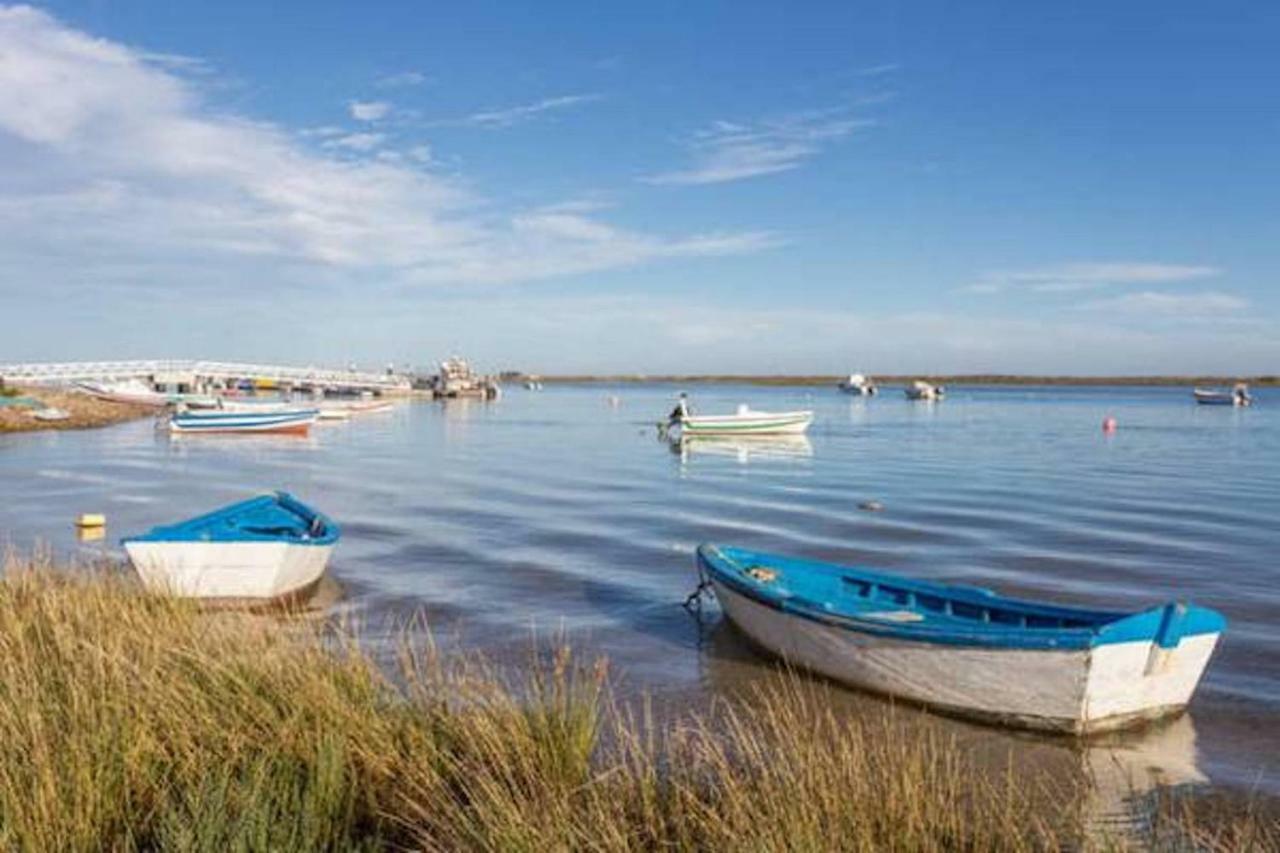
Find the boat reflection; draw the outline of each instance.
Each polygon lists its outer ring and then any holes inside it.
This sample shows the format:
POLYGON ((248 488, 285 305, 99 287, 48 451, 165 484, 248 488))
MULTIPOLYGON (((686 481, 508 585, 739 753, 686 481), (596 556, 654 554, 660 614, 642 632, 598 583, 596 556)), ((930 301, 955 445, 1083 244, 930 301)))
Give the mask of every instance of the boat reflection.
POLYGON ((167 442, 171 449, 181 454, 189 451, 194 448, 210 448, 258 451, 271 450, 300 451, 312 451, 320 449, 320 442, 314 433, 304 434, 274 433, 248 434, 203 434, 157 433, 158 439, 167 442))
POLYGON ((813 454, 813 447, 806 435, 759 435, 755 436, 693 436, 670 444, 672 452, 678 454, 682 462, 687 462, 693 456, 700 455, 735 458, 739 464, 747 464, 753 461, 788 460, 809 459, 813 454))
MULTIPOLYGON (((928 730, 938 731, 963 751, 965 759, 996 776, 1011 773, 1020 790, 1070 797, 1074 827, 1080 836, 1103 848, 1147 845, 1153 835, 1162 794, 1181 787, 1210 784, 1210 780, 1199 766, 1195 727, 1189 714, 1132 731, 1112 733, 1083 740, 1004 729, 940 715, 812 676, 800 676, 825 688, 820 695, 837 714, 876 725, 885 720, 903 739, 919 738, 928 730)), ((700 618, 702 681, 713 693, 730 701, 756 702, 755 690, 784 676, 784 666, 760 652, 712 607, 700 618)), ((1063 801, 1055 798, 1053 805, 1061 808, 1063 801)))

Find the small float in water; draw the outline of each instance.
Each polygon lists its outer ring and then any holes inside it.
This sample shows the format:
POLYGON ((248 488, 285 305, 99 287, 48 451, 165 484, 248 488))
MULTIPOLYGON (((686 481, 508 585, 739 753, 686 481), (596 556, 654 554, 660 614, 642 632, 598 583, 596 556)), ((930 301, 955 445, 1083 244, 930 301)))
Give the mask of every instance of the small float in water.
POLYGON ((1230 390, 1193 388, 1193 397, 1198 404, 1243 407, 1252 405, 1252 398, 1245 383, 1238 383, 1230 390))
POLYGON ((935 401, 943 399, 945 395, 945 386, 935 386, 927 382, 917 380, 903 390, 907 399, 915 401, 935 401))
POLYGON ((770 412, 752 410, 745 404, 739 405, 736 413, 727 415, 693 415, 688 412, 686 398, 682 396, 679 403, 670 416, 666 427, 668 438, 679 441, 698 436, 800 435, 807 430, 813 419, 813 412, 809 410, 770 412))
POLYGON ((1172 603, 1133 613, 1057 606, 1007 598, 981 588, 918 581, 868 570, 705 544, 696 551, 699 573, 710 585, 727 617, 756 644, 794 664, 850 685, 959 714, 1014 726, 1079 734, 1119 728, 1181 711, 1189 702, 1226 622, 1218 612, 1190 604, 1172 603))
POLYGON ((170 432, 178 434, 215 433, 240 434, 282 433, 305 435, 320 416, 319 410, 313 409, 298 410, 273 410, 257 412, 206 410, 173 413, 168 424, 170 432))
POLYGON ((845 393, 860 396, 872 396, 878 393, 878 388, 872 380, 860 373, 852 373, 838 385, 839 389, 845 393))
POLYGON ((331 520, 284 491, 252 498, 176 524, 157 527, 143 535, 126 538, 121 542, 145 586, 154 590, 186 597, 238 600, 259 599, 283 599, 301 595, 319 581, 341 532, 331 520))

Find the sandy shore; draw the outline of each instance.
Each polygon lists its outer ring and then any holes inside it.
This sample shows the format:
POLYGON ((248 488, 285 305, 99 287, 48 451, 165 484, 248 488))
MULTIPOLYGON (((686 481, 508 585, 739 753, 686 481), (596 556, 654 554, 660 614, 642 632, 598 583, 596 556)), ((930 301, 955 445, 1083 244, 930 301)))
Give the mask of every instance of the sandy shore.
POLYGON ((64 430, 100 427, 153 415, 156 409, 146 406, 101 400, 82 394, 39 388, 17 388, 18 396, 33 399, 47 407, 62 409, 70 415, 67 419, 56 421, 41 421, 32 416, 33 407, 18 405, 0 405, 0 433, 19 432, 42 430, 64 430))

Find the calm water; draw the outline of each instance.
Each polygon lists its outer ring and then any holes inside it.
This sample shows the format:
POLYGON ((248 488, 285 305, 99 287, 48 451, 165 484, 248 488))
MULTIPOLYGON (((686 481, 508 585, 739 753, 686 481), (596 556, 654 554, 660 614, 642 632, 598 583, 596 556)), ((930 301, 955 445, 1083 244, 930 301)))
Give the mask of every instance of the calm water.
MULTIPOLYGON (((807 440, 760 444, 706 443, 680 455, 657 441, 653 425, 672 405, 675 387, 513 389, 499 403, 407 403, 392 413, 319 426, 310 439, 197 436, 179 441, 141 421, 99 431, 0 437, 0 539, 24 548, 43 541, 62 551, 117 549, 118 537, 266 489, 287 488, 336 517, 345 533, 330 570, 346 595, 334 608, 352 612, 374 629, 422 609, 438 636, 500 656, 528 648, 531 632, 566 631, 577 646, 609 655, 621 688, 691 705, 765 678, 770 668, 711 612, 701 625, 679 606, 694 584, 692 551, 699 542, 715 541, 890 569, 1075 603, 1135 609, 1176 595, 1223 610, 1230 626, 1188 715, 1170 726, 1108 742, 1107 751, 1068 749, 1063 743, 955 724, 974 743, 1069 753, 1087 764, 1119 765, 1137 787, 1207 780, 1235 788, 1280 793, 1280 394, 1263 390, 1251 410, 1195 407, 1186 389, 959 388, 942 404, 908 403, 895 388, 872 400, 852 399, 831 390, 714 386, 690 388, 696 410, 813 407, 818 416, 807 440), (70 520, 82 511, 105 511, 111 524, 104 544, 76 544, 70 520), (1104 437, 1099 424, 1106 414, 1118 418, 1119 432, 1104 437), (858 509, 867 499, 883 503, 881 513, 858 509)), ((851 714, 880 701, 838 690, 851 714)))

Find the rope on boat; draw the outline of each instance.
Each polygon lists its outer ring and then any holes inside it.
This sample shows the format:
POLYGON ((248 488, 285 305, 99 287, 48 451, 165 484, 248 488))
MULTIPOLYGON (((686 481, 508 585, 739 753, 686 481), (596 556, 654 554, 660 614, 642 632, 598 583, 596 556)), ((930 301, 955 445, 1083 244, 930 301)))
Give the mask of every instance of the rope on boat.
POLYGON ((700 617, 702 610, 703 597, 714 597, 714 591, 711 586, 711 582, 706 576, 701 563, 698 563, 698 575, 699 581, 697 587, 689 594, 684 602, 683 607, 690 612, 700 617))

